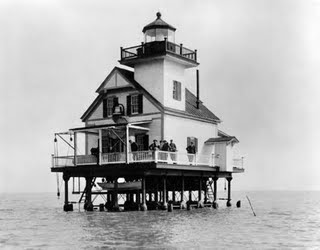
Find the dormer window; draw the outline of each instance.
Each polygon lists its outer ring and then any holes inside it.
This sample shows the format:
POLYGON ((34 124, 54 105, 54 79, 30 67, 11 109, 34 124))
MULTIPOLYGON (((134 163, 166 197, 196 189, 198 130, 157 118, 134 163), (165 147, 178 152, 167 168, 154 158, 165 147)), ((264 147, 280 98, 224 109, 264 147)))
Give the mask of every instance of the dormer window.
POLYGON ((173 99, 180 101, 181 101, 181 82, 175 81, 173 81, 173 99))

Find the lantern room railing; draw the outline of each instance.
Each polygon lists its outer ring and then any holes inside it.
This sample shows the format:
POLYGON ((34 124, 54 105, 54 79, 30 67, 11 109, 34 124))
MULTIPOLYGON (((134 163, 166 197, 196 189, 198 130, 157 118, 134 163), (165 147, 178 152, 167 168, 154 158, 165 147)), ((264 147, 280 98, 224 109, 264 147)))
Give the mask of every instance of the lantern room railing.
POLYGON ((166 39, 163 41, 155 41, 147 43, 143 43, 140 45, 126 48, 120 47, 121 53, 121 61, 123 61, 133 59, 143 58, 151 56, 160 55, 167 54, 165 53, 170 53, 179 56, 196 63, 197 61, 197 50, 191 50, 187 48, 183 47, 183 44, 180 44, 180 45, 170 42, 166 39))

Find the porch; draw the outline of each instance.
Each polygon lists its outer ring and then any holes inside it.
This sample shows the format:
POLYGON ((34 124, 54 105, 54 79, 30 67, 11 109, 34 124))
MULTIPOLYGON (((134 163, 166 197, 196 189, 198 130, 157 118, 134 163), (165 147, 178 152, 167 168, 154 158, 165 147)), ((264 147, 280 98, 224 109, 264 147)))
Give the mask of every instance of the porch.
MULTIPOLYGON (((57 150, 52 156, 52 169, 58 168, 84 166, 96 165, 96 166, 119 165, 127 165, 141 163, 154 163, 174 168, 182 165, 191 168, 198 166, 203 167, 219 168, 224 171, 221 167, 226 159, 218 154, 203 154, 199 153, 193 154, 178 151, 176 152, 156 150, 155 151, 147 150, 148 146, 148 137, 147 132, 150 130, 146 127, 140 126, 133 124, 118 124, 114 125, 105 125, 88 127, 72 129, 68 132, 60 133, 56 133, 55 136, 61 138, 68 146, 72 148, 71 154, 59 155, 57 150), (132 152, 130 147, 129 138, 133 135, 139 135, 142 139, 147 137, 147 143, 142 140, 139 144, 138 151, 132 152), (83 132, 86 136, 86 154, 80 154, 78 147, 78 134, 83 132), (73 141, 73 146, 61 135, 70 136, 70 142, 73 141)), ((232 169, 235 171, 243 171, 243 157, 232 159, 232 169)))

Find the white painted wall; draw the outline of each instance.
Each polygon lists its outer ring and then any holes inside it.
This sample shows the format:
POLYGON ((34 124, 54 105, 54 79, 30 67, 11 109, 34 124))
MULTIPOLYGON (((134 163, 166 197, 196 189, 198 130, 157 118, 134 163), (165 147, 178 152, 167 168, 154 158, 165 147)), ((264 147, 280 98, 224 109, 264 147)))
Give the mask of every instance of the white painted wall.
POLYGON ((226 171, 233 171, 233 158, 234 156, 233 151, 233 147, 231 143, 226 146, 226 171))
POLYGON ((168 142, 171 138, 176 143, 177 147, 180 152, 186 152, 187 142, 187 137, 194 137, 198 138, 198 154, 207 153, 212 153, 213 147, 204 144, 205 141, 212 137, 217 137, 217 125, 209 123, 197 121, 165 114, 164 117, 164 137, 168 142))
POLYGON ((218 142, 214 144, 215 152, 213 152, 217 155, 219 155, 219 157, 220 158, 216 159, 216 166, 217 164, 220 168, 220 171, 226 171, 227 167, 226 166, 226 157, 227 153, 226 146, 226 142, 218 142))
POLYGON ((135 65, 135 71, 134 76, 136 81, 140 84, 152 95, 161 103, 165 106, 181 110, 185 110, 185 79, 184 75, 185 67, 183 65, 173 61, 166 57, 163 59, 155 60, 135 65), (175 80, 181 82, 181 101, 173 99, 173 81, 175 80))
POLYGON ((143 63, 135 65, 135 68, 134 79, 141 85, 154 97, 160 102, 163 104, 164 97, 163 94, 163 89, 164 67, 164 59, 160 59, 156 60, 148 61, 147 63, 143 63))
POLYGON ((181 110, 185 110, 185 79, 184 75, 185 67, 182 65, 167 59, 165 59, 164 62, 164 104, 165 106, 181 110), (180 101, 173 99, 173 80, 181 82, 181 101, 180 101))

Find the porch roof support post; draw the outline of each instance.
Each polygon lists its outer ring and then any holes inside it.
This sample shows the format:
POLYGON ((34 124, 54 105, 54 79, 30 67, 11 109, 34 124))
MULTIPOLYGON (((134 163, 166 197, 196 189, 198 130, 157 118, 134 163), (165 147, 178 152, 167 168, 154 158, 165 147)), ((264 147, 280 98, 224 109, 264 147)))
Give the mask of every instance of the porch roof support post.
POLYGON ((129 127, 127 123, 126 128, 126 146, 125 144, 126 152, 126 164, 130 163, 129 162, 129 127))
POLYGON ((77 163, 77 132, 74 132, 74 164, 76 167, 77 163))
POLYGON ((99 129, 99 141, 98 139, 99 143, 98 147, 99 149, 99 165, 102 165, 102 129, 99 129))

